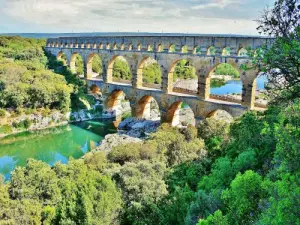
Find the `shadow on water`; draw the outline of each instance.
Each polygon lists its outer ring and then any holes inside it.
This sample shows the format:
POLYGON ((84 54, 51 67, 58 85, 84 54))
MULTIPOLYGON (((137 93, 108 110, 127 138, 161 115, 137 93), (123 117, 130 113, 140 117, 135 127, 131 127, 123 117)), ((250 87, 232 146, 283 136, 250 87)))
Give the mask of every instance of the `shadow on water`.
POLYGON ((116 128, 114 126, 113 121, 109 120, 102 121, 100 120, 94 120, 71 124, 64 126, 52 128, 44 130, 20 133, 21 134, 11 135, 0 140, 0 173, 4 175, 6 179, 9 179, 11 171, 17 166, 25 166, 28 158, 32 158, 46 162, 50 165, 54 165, 56 162, 67 163, 70 157, 77 159, 87 152, 96 147, 106 134, 116 132, 116 128))

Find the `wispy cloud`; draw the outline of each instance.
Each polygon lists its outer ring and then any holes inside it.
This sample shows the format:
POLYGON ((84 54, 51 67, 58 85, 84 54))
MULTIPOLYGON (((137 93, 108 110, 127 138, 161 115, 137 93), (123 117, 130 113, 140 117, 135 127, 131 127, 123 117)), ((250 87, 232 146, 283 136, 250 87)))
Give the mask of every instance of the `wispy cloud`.
POLYGON ((258 0, 149 0, 46 0, 0 0, 0 32, 69 32, 73 30, 76 32, 83 31, 138 31, 161 32, 162 30, 166 32, 214 33, 243 33, 253 34, 255 31, 255 22, 253 22, 266 4, 273 4, 274 0, 258 0))

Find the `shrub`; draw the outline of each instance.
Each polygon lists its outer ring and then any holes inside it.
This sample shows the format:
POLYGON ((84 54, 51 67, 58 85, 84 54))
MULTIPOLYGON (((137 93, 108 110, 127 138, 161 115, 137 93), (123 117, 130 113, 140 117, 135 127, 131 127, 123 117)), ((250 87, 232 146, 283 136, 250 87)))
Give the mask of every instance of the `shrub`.
POLYGON ((2 109, 0 109, 0 118, 1 118, 5 117, 6 113, 6 111, 2 109))
POLYGON ((12 132, 13 131, 11 126, 9 125, 4 125, 0 127, 0 135, 1 133, 4 134, 8 134, 12 132))

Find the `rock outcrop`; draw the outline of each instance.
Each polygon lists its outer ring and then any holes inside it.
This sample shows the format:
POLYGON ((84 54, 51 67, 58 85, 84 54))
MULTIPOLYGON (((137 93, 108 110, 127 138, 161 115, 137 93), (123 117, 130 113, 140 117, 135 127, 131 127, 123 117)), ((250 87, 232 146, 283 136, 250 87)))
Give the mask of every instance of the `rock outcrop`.
POLYGON ((221 120, 229 123, 233 121, 233 117, 227 112, 224 110, 216 110, 214 111, 210 114, 207 116, 210 118, 214 118, 216 120, 221 120))
POLYGON ((119 133, 128 135, 133 137, 140 138, 147 136, 148 134, 156 131, 160 124, 160 122, 159 120, 155 121, 143 119, 131 118, 127 118, 119 124, 118 129, 119 127, 119 133))
POLYGON ((117 134, 110 134, 106 135, 104 139, 101 141, 100 146, 99 145, 96 149, 92 150, 92 152, 99 151, 104 151, 108 152, 108 151, 112 150, 112 148, 121 144, 135 143, 143 141, 142 140, 142 139, 129 136, 130 135, 115 133, 117 134))

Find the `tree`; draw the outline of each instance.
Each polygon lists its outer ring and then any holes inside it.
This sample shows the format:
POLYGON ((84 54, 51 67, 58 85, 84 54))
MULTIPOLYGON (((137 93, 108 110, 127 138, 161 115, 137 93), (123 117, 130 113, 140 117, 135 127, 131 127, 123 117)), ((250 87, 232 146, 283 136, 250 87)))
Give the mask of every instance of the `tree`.
POLYGON ((102 61, 99 55, 96 54, 96 56, 95 54, 92 60, 92 71, 100 75, 102 75, 103 71, 102 70, 102 61))
POLYGON ((226 216, 231 224, 241 224, 243 225, 250 224, 258 218, 261 211, 259 207, 260 202, 266 195, 266 194, 262 186, 263 181, 262 177, 258 174, 248 169, 244 174, 239 173, 234 180, 230 183, 230 189, 225 190, 222 194, 222 199, 226 206, 226 216))
POLYGON ((260 17, 257 21, 259 25, 256 29, 261 33, 266 34, 270 36, 274 35, 276 37, 288 37, 298 29, 300 22, 300 14, 299 12, 300 8, 300 4, 298 0, 277 0, 274 5, 274 9, 265 9, 260 17))
POLYGON ((294 99, 300 97, 300 26, 300 4, 298 0, 280 0, 276 1, 273 9, 266 9, 261 18, 256 21, 259 23, 257 30, 263 33, 267 34, 276 38, 270 47, 266 46, 261 50, 257 51, 252 55, 254 59, 254 63, 259 69, 267 74, 271 89, 270 93, 275 103, 287 104, 294 99))
POLYGON ((125 80, 129 80, 133 77, 132 76, 129 65, 128 64, 125 60, 121 59, 116 59, 113 66, 113 77, 114 77, 125 80))
POLYGON ((87 165, 81 160, 71 160, 68 165, 56 164, 54 170, 59 178, 60 178, 59 185, 62 195, 62 200, 56 205, 56 216, 54 220, 56 224, 98 224, 105 225, 114 224, 116 221, 120 211, 122 202, 121 198, 121 194, 110 177, 102 175, 102 174, 94 170, 89 169, 87 165))
POLYGON ((162 75, 160 67, 160 65, 156 63, 153 63, 148 65, 143 68, 143 82, 153 84, 160 84, 162 79, 162 75))
POLYGON ((157 213, 156 212, 157 208, 156 203, 164 197, 167 193, 167 187, 163 179, 166 169, 164 164, 159 162, 140 161, 136 163, 127 162, 114 176, 121 188, 123 192, 124 208, 126 209, 122 217, 122 224, 131 224, 135 225, 156 224, 158 223, 157 213))
POLYGON ((194 67, 190 65, 190 62, 186 60, 180 60, 176 65, 173 77, 174 81, 178 80, 176 79, 192 79, 196 78, 196 72, 194 67))
POLYGON ((84 68, 83 61, 82 57, 78 54, 76 57, 75 61, 76 73, 78 75, 82 75, 84 72, 84 68))

